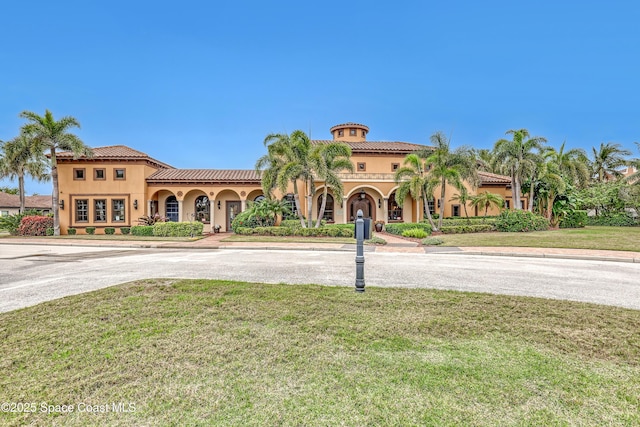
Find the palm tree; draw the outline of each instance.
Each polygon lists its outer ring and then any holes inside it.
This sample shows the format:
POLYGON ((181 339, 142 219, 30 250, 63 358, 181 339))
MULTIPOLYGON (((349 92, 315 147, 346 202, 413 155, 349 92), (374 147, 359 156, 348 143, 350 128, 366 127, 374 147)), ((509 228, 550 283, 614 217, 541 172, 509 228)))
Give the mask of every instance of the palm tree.
POLYGON ((488 209, 492 206, 500 208, 505 204, 501 196, 487 191, 483 192, 471 197, 471 206, 475 208, 476 207, 484 207, 484 217, 482 221, 484 223, 486 219, 488 209))
POLYGON ((351 152, 351 148, 347 145, 343 143, 329 143, 327 144, 319 144, 314 147, 311 154, 311 162, 318 179, 325 182, 323 190, 322 200, 315 227, 319 227, 325 211, 328 189, 330 188, 336 200, 342 200, 344 190, 342 182, 337 174, 344 170, 353 172, 354 166, 350 160, 351 152))
POLYGON ((548 148, 544 155, 547 160, 552 162, 557 166, 558 174, 568 183, 578 188, 583 188, 588 184, 590 177, 590 173, 588 165, 588 160, 585 152, 581 149, 572 149, 564 152, 565 144, 564 141, 557 152, 554 148, 548 148))
POLYGON ((616 143, 601 143, 598 151, 594 146, 592 149, 594 159, 592 163, 592 174, 597 177, 597 182, 604 182, 607 176, 612 176, 616 177, 620 176, 620 172, 617 169, 621 166, 625 165, 626 161, 625 157, 631 155, 630 150, 622 149, 620 144, 616 143))
MULTIPOLYGON (((627 177, 626 179, 629 183, 633 184, 640 185, 640 158, 633 158, 629 163, 629 165, 635 168, 635 172, 627 177)), ((639 152, 640 150, 640 143, 636 142, 635 143, 638 147, 639 152)))
POLYGON ((290 182, 293 186, 294 202, 302 227, 311 227, 311 202, 312 196, 315 192, 315 178, 309 161, 312 145, 307 135, 303 131, 297 130, 289 134, 270 134, 265 138, 264 143, 268 150, 267 154, 258 159, 255 168, 262 176, 262 185, 264 193, 269 197, 273 197, 273 190, 277 188, 284 194, 290 182), (308 224, 305 224, 300 205, 298 185, 298 180, 304 181, 308 188, 307 202, 308 210, 308 224))
POLYGON ((451 201, 456 201, 462 204, 465 214, 465 216, 470 223, 467 208, 467 204, 471 199, 471 197, 468 192, 466 188, 464 186, 459 189, 459 193, 453 196, 450 200, 451 201))
POLYGON ((450 144, 447 138, 440 132, 435 132, 430 139, 435 148, 427 153, 425 163, 430 166, 428 173, 431 179, 439 181, 440 187, 440 210, 438 222, 438 229, 442 228, 446 187, 447 184, 451 185, 460 191, 464 186, 463 179, 468 182, 474 187, 478 185, 477 168, 474 154, 472 150, 466 147, 460 147, 454 151, 450 151, 450 144))
POLYGON ((68 130, 75 127, 80 128, 79 122, 73 117, 69 116, 63 117, 56 121, 50 111, 46 109, 44 117, 29 111, 23 111, 20 115, 20 117, 27 119, 28 123, 23 126, 23 132, 29 135, 33 138, 34 148, 34 152, 50 154, 51 177, 53 182, 53 191, 52 195, 54 219, 54 236, 60 236, 59 213, 59 205, 58 200, 59 196, 58 177, 56 154, 57 150, 69 151, 73 152, 75 158, 82 156, 92 157, 93 153, 90 147, 84 144, 80 138, 73 134, 68 132, 68 130))
POLYGON ((433 231, 438 231, 439 229, 434 222, 428 206, 428 200, 431 199, 435 187, 439 181, 431 177, 428 172, 424 157, 426 152, 408 154, 404 160, 404 166, 400 168, 395 172, 394 179, 399 186, 396 192, 396 202, 401 206, 407 195, 411 195, 413 199, 418 200, 422 199, 424 204, 426 216, 431 226, 433 231))
POLYGON ((546 142, 546 139, 542 137, 531 137, 527 129, 521 129, 519 130, 509 130, 505 133, 512 136, 512 140, 502 139, 496 142, 494 148, 495 162, 503 165, 502 173, 507 173, 511 178, 514 208, 518 210, 522 209, 521 202, 521 185, 527 177, 531 177, 535 170, 535 156, 532 152, 533 149, 542 149, 542 143, 546 142))
POLYGON ((26 133, 22 133, 10 141, 4 143, 0 142, 0 149, 2 153, 0 160, 0 178, 7 177, 11 179, 18 178, 18 191, 20 202, 20 208, 19 213, 25 212, 25 196, 24 179, 26 174, 40 182, 47 181, 49 177, 47 169, 48 162, 41 152, 33 152, 33 140, 26 133))

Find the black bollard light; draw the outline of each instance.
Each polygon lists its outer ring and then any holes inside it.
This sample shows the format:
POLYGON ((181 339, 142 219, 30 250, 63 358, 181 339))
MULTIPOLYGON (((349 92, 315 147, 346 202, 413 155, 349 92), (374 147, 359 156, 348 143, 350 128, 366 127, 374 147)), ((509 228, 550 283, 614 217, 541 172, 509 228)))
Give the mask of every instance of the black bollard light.
POLYGON ((365 292, 364 267, 364 241, 365 235, 363 214, 362 210, 357 210, 357 218, 355 222, 356 251, 356 271, 355 292, 365 292))

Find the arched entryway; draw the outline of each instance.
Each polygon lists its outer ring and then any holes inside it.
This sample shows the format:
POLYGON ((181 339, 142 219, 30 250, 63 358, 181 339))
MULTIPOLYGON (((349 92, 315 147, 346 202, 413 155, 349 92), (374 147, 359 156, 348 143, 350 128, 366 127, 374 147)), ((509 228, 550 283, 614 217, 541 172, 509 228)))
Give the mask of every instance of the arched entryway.
POLYGON ((371 218, 374 222, 376 218, 376 204, 373 198, 369 195, 362 191, 354 194, 349 198, 347 202, 348 212, 348 217, 349 221, 355 221, 357 213, 358 209, 362 210, 364 218, 371 218))

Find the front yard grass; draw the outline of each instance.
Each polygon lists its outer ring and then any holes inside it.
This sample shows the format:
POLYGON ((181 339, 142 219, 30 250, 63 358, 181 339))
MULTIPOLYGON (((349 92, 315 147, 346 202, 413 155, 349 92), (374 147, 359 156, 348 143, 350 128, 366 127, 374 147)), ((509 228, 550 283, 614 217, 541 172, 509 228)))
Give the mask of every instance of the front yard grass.
POLYGON ((536 247, 559 248, 589 249, 635 251, 640 252, 640 227, 618 227, 590 226, 585 228, 573 229, 562 229, 521 233, 504 233, 500 232, 457 234, 448 234, 437 236, 443 239, 443 246, 492 246, 515 247, 536 247))
POLYGON ((200 280, 148 280, 125 284, 0 315, 0 402, 36 402, 38 411, 32 414, 0 412, 0 425, 397 425, 640 425, 640 311, 572 302, 436 290, 368 288, 365 294, 357 294, 350 288, 258 284, 200 280), (40 405, 102 405, 114 402, 134 403, 136 412, 44 414, 40 405))

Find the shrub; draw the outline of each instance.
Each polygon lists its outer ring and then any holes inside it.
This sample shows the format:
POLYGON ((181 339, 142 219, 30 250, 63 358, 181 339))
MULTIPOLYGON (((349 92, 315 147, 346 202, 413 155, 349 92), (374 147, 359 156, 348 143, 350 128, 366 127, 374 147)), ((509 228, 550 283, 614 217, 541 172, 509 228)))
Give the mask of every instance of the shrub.
POLYGON ((423 239, 421 243, 423 244, 421 245, 440 245, 444 243, 443 239, 439 237, 428 237, 430 238, 423 239))
POLYGON ((23 214, 15 214, 13 215, 0 216, 0 230, 4 230, 8 231, 12 235, 18 235, 21 222, 22 218, 26 216, 23 214))
POLYGON ((386 232, 396 235, 401 235, 405 230, 416 229, 422 229, 426 233, 425 236, 431 234, 432 230, 430 225, 427 223, 390 223, 385 226, 386 232))
POLYGON ((299 219, 286 219, 281 221, 280 225, 281 227, 285 227, 293 229, 298 228, 302 228, 302 226, 299 219))
POLYGON ((122 235, 128 235, 130 232, 130 227, 120 227, 120 231, 122 235))
POLYGON ((45 232, 46 236, 53 236, 54 234, 54 228, 50 227, 48 227, 45 232))
POLYGON ((46 216, 25 216, 21 219, 18 233, 22 236, 46 236, 47 228, 53 228, 53 218, 46 216))
POLYGON ((520 210, 505 210, 497 217, 496 224, 496 230, 503 232, 522 232, 547 230, 549 227, 549 221, 545 218, 528 211, 520 210))
POLYGON ((94 235, 95 233, 96 228, 94 227, 86 227, 85 229, 86 233, 90 235, 94 235))
MULTIPOLYGON (((462 217, 455 217, 443 219, 442 226, 457 226, 465 224, 467 225, 488 224, 495 224, 497 217, 493 216, 489 216, 485 217, 472 217, 468 218, 462 217)), ((422 221, 427 223, 429 221, 422 221)))
POLYGON ((115 228, 113 227, 105 227, 104 232, 107 235, 111 235, 115 234, 115 228))
POLYGON ((153 227, 153 235, 159 237, 188 237, 201 235, 203 230, 204 225, 198 221, 194 221, 192 222, 162 222, 156 223, 153 227))
POLYGON ((251 211, 246 210, 236 215, 231 224, 231 228, 234 233, 236 233, 236 229, 241 227, 254 228, 260 226, 259 222, 253 217, 251 211))
POLYGON ((421 228, 413 228, 402 231, 402 235, 403 237, 416 238, 420 238, 420 239, 424 238, 428 235, 427 234, 425 230, 421 228))
POLYGON ((561 220, 559 224, 559 228, 580 228, 584 227, 587 223, 588 219, 587 212, 583 210, 574 210, 568 212, 561 220))
POLYGON ((155 215, 151 216, 143 216, 139 218, 138 219, 138 224, 141 225, 146 225, 151 226, 159 222, 166 222, 168 218, 162 216, 157 213, 155 215))
POLYGON ((236 234, 241 235, 251 235, 255 229, 247 227, 238 227, 235 232, 236 234))
POLYGON ((490 224, 460 224, 462 225, 448 226, 443 226, 440 231, 441 231, 445 234, 456 234, 469 233, 486 232, 494 230, 494 226, 490 224))
POLYGON ((355 232, 353 227, 349 227, 351 228, 340 228, 340 237, 354 238, 355 232))
POLYGON ((375 236, 373 237, 367 241, 370 244, 382 245, 386 245, 387 243, 388 242, 384 239, 380 237, 375 236))
POLYGON ((68 228, 67 230, 67 234, 70 235, 76 235, 76 229, 74 228, 68 228))
POLYGON ((586 225, 603 226, 635 226, 640 225, 640 222, 633 218, 630 214, 625 212, 626 213, 614 213, 610 214, 591 217, 587 217, 586 225))
POLYGON ((130 231, 132 235, 137 236, 153 236, 153 226, 141 225, 137 225, 139 226, 134 226, 130 228, 130 231))

